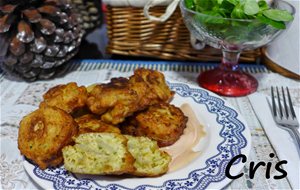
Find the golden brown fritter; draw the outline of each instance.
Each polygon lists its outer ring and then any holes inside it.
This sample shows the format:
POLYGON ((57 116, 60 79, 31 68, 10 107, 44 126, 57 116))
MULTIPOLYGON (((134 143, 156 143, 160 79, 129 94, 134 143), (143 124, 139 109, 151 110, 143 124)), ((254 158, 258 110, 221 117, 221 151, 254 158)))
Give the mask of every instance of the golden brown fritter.
POLYGON ((140 68, 140 69, 135 70, 133 77, 132 75, 129 80, 125 78, 113 78, 110 83, 106 84, 101 84, 91 87, 87 102, 89 109, 95 114, 101 115, 101 119, 105 122, 109 123, 116 124, 120 123, 124 121, 126 117, 130 116, 134 113, 141 110, 145 109, 151 105, 161 102, 169 102, 174 94, 167 85, 163 74, 157 71, 146 69, 140 68))
POLYGON ((18 138, 18 147, 22 155, 26 156, 27 158, 31 160, 35 163, 42 169, 52 166, 56 166, 62 163, 63 160, 61 151, 64 146, 69 145, 73 142, 72 137, 78 134, 78 127, 76 123, 70 115, 64 111, 58 108, 48 106, 44 106, 24 117, 20 123, 19 133, 18 138))
POLYGON ((45 101, 41 102, 40 107, 47 105, 59 108, 67 112, 67 113, 71 113, 75 111, 80 108, 84 107, 86 105, 87 95, 87 91, 85 87, 83 86, 78 87, 76 83, 72 82, 67 84, 62 85, 58 85, 50 89, 43 95, 44 100, 45 101))
POLYGON ((136 104, 137 97, 137 93, 129 87, 128 79, 120 77, 121 78, 113 78, 110 83, 96 85, 89 94, 87 101, 87 105, 91 111, 95 114, 102 115, 101 118, 104 122, 115 124, 121 123, 125 118, 130 115, 137 110, 137 102, 136 104))
POLYGON ((135 116, 130 118, 130 120, 122 128, 122 133, 138 136, 145 136, 157 141, 160 148, 161 147, 168 146, 173 144, 179 139, 183 132, 186 126, 187 118, 180 109, 172 105, 165 103, 161 103, 150 107, 146 110, 136 114, 135 116))
POLYGON ((117 133, 121 133, 119 128, 115 126, 105 123, 97 118, 97 116, 91 114, 87 114, 75 119, 75 120, 79 126, 79 134, 82 134, 92 132, 100 132, 117 133))
POLYGON ((160 102, 169 102, 172 98, 174 94, 167 85, 163 74, 157 71, 148 69, 141 68, 134 70, 134 75, 130 77, 129 81, 130 81, 131 88, 135 90, 137 93, 139 97, 139 103, 138 103, 140 108, 146 108, 152 105, 156 104, 160 102))

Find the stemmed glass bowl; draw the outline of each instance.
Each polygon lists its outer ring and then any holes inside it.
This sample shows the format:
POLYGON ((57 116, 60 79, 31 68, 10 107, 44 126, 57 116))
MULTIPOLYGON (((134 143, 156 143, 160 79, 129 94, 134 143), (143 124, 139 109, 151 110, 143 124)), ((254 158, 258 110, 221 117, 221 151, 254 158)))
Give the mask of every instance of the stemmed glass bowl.
MULTIPOLYGON (((214 69, 200 73, 198 80, 200 86, 221 95, 235 97, 248 95, 256 91, 258 86, 258 82, 254 77, 247 73, 246 73, 239 69, 238 60, 242 51, 255 49, 267 44, 273 40, 285 30, 275 28, 270 25, 261 22, 255 19, 240 19, 222 18, 200 13, 186 8, 184 0, 181 0, 180 5, 182 15, 185 23, 189 31, 198 39, 215 48, 222 49, 223 57, 220 65, 214 69)), ((274 1, 271 8, 278 8, 276 9, 286 10, 293 15, 295 14, 295 7, 284 1, 274 1)), ((290 22, 285 24, 287 29, 291 22, 290 22)))

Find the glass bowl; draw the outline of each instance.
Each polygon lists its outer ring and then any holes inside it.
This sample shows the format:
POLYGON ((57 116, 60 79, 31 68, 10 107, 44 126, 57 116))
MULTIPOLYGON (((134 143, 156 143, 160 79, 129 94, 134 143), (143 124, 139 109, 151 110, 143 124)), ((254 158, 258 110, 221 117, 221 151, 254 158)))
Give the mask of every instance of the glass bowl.
MULTIPOLYGON (((185 23, 189 31, 198 39, 215 48, 222 49, 223 55, 222 61, 220 65, 214 69, 200 73, 198 80, 199 85, 220 95, 237 97, 238 96, 244 96, 256 91, 258 86, 258 81, 252 76, 240 70, 238 64, 239 56, 242 51, 256 49, 269 43, 281 34, 285 30, 272 27, 271 25, 265 24, 256 19, 239 19, 223 18, 196 12, 185 7, 185 0, 181 0, 180 5, 182 15, 185 23)), ((295 7, 284 1, 274 1, 271 7, 283 10, 286 10, 293 15, 295 14, 295 7)), ((291 22, 286 23, 286 27, 287 29, 291 22)))

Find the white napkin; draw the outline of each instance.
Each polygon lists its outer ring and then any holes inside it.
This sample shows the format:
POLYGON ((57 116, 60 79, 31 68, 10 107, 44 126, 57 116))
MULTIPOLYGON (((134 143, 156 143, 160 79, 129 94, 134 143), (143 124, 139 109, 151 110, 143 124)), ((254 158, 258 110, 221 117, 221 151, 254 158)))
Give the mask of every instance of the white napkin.
MULTIPOLYGON (((275 150, 277 155, 280 160, 287 160, 289 163, 282 165, 287 173, 287 177, 293 189, 299 189, 300 187, 299 181, 300 175, 299 176, 300 168, 300 158, 294 141, 290 134, 285 130, 278 127, 273 118, 269 104, 267 101, 268 97, 262 94, 256 93, 248 96, 251 103, 255 112, 265 131, 271 143, 275 150)), ((295 106, 295 111, 297 115, 299 121, 299 116, 300 108, 295 106)))

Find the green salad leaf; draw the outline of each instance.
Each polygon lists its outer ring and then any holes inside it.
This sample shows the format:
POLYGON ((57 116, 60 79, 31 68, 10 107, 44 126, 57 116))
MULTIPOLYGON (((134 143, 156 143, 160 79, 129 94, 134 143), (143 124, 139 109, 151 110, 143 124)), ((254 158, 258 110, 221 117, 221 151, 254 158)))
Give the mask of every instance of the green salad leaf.
POLYGON ((277 21, 289 21, 293 20, 293 17, 288 11, 275 9, 268 9, 263 11, 263 15, 267 17, 272 20, 277 21))
POLYGON ((239 2, 239 0, 227 0, 228 2, 234 5, 237 5, 239 2))
POLYGON ((242 6, 241 4, 237 4, 231 13, 231 18, 240 19, 246 19, 248 18, 244 11, 242 6))
POLYGON ((244 13, 248 15, 254 15, 258 13, 260 8, 259 7, 259 6, 256 0, 246 0, 244 7, 244 13))
POLYGON ((209 18, 205 19, 206 23, 216 24, 217 23, 222 24, 222 18, 247 19, 255 19, 262 23, 267 24, 275 28, 280 29, 286 29, 285 23, 293 20, 294 18, 292 14, 285 10, 274 9, 269 6, 266 0, 184 0, 187 8, 192 10, 198 12, 212 16, 216 18, 209 18))
POLYGON ((257 2, 259 3, 258 4, 260 11, 263 11, 269 9, 269 6, 265 0, 261 0, 257 2))
POLYGON ((276 28, 281 29, 286 29, 286 27, 284 23, 285 22, 279 21, 275 21, 263 15, 258 15, 257 18, 259 20, 263 23, 268 24, 276 28))

